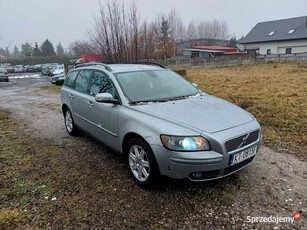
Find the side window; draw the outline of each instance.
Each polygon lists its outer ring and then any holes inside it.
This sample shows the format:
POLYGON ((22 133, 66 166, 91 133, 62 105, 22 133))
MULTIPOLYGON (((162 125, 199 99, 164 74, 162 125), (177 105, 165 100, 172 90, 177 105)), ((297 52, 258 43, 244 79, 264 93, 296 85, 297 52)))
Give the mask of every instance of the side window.
POLYGON ((94 96, 99 93, 106 93, 104 92, 110 93, 115 99, 116 95, 116 90, 112 82, 109 78, 105 73, 99 71, 95 71, 92 78, 91 85, 91 95, 95 95, 94 96))
POLYGON ((80 91, 78 92, 86 93, 88 88, 88 84, 92 71, 90 70, 81 70, 77 78, 75 86, 75 90, 80 91))
POLYGON ((64 85, 72 88, 75 80, 78 74, 78 71, 72 71, 74 72, 70 72, 66 77, 64 85))

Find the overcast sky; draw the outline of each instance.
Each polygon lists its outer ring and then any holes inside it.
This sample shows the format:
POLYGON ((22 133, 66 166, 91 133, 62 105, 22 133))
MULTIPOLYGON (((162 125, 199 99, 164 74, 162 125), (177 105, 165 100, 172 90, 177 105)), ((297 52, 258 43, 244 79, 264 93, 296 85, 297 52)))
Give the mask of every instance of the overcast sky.
MULTIPOLYGON (((55 45, 60 41, 66 48, 71 41, 87 39, 87 31, 92 27, 94 15, 98 13, 98 0, 0 0, 0 47, 8 47, 11 51, 16 44, 20 50, 20 45, 27 41, 33 44, 36 40, 39 45, 47 38, 55 45)), ((177 12, 181 17, 186 25, 192 20, 213 20, 211 19, 225 20, 228 25, 230 35, 235 35, 239 37, 247 34, 254 25, 258 22, 288 18, 292 17, 307 16, 307 0, 135 0, 138 9, 142 19, 152 20, 161 12, 167 13, 171 8, 175 8, 177 12)), ((132 0, 125 0, 127 5, 132 0)))

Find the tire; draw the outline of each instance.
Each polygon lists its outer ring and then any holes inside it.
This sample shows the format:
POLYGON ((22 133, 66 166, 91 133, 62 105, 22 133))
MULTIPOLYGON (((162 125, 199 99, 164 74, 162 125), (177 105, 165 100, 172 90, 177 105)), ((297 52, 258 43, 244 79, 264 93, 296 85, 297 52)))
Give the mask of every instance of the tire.
POLYGON ((65 127, 69 135, 74 136, 76 136, 78 132, 77 133, 77 128, 75 126, 74 121, 72 115, 72 114, 69 109, 65 109, 64 112, 64 119, 65 127))
POLYGON ((126 160, 130 175, 139 186, 147 188, 156 186, 160 175, 159 170, 157 165, 156 160, 151 150, 146 143, 142 140, 138 138, 132 138, 128 143, 125 149, 126 160))

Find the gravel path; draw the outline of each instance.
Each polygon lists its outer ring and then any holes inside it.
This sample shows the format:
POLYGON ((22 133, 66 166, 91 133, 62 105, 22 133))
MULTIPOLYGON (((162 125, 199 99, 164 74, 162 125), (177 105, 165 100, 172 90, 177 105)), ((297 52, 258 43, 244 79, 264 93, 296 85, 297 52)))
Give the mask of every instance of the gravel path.
MULTIPOLYGON (((161 216, 156 225, 165 228, 173 228, 172 225, 183 229, 271 229, 307 229, 307 162, 301 161, 292 155, 276 152, 266 147, 262 147, 255 160, 249 167, 229 177, 216 181, 197 184, 179 180, 166 179, 161 188, 155 191, 155 195, 159 204, 164 203, 166 207, 172 208, 170 202, 186 203, 189 208, 179 207, 180 210, 168 210, 161 206, 161 216), (301 220, 294 220, 294 224, 284 223, 248 223, 249 217, 274 217, 278 216, 291 217, 297 212, 301 212, 301 220), (176 220, 166 219, 162 216, 172 211, 180 213, 182 217, 180 226, 175 225, 176 220), (174 200, 174 194, 179 195, 174 200)), ((8 83, 0 83, 0 109, 10 110, 16 118, 23 121, 28 127, 45 139, 62 146, 69 145, 73 147, 82 145, 91 149, 90 139, 86 137, 78 138, 69 137, 64 127, 59 95, 38 89, 41 86, 50 84, 49 79, 44 77, 35 79, 13 79, 8 83)), ((158 207, 148 207, 149 211, 158 207)), ((143 191, 145 195, 149 192, 143 191)), ((100 156, 103 158, 104 152, 100 156)), ((109 156, 109 150, 102 150, 107 151, 109 156)))

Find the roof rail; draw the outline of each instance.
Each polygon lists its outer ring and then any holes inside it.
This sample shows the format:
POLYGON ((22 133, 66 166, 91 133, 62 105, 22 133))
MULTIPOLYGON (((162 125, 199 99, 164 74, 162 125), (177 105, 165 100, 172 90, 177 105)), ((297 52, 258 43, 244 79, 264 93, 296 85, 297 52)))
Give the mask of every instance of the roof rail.
POLYGON ((113 70, 106 64, 97 62, 87 62, 85 63, 78 64, 74 67, 76 68, 89 66, 98 65, 105 67, 106 70, 111 71, 113 70))
POLYGON ((123 64, 141 64, 152 65, 156 65, 162 68, 166 69, 166 67, 159 63, 155 62, 151 62, 141 61, 139 62, 135 61, 137 62, 132 62, 120 63, 123 64))

